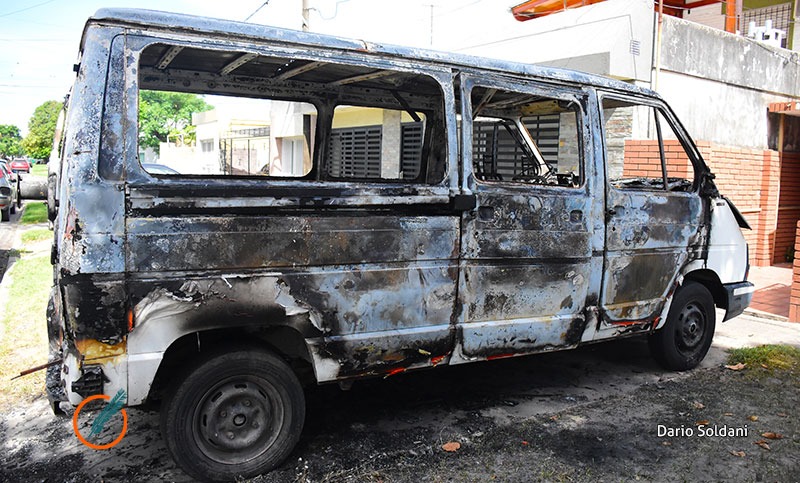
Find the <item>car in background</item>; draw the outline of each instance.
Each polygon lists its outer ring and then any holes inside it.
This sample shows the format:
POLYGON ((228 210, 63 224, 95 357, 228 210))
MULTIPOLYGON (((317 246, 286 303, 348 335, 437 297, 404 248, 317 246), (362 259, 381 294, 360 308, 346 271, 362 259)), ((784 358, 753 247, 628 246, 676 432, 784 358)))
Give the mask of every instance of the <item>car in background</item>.
POLYGON ((19 189, 19 182, 18 177, 10 168, 6 160, 0 160, 0 219, 3 221, 10 221, 10 215, 15 213, 17 208, 21 206, 21 201, 19 189))
POLYGON ((148 174, 165 175, 176 175, 181 174, 174 169, 162 164, 154 163, 142 163, 142 166, 148 174))
POLYGON ((23 172, 26 173, 30 173, 31 165, 28 160, 24 159, 17 159, 10 161, 9 166, 11 170, 15 173, 19 173, 23 172))

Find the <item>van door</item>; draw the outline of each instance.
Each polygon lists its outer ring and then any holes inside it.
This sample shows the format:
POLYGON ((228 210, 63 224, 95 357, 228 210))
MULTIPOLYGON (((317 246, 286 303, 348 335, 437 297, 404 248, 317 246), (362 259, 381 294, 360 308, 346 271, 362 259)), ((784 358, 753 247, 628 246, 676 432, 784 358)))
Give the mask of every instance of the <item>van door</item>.
POLYGON ((702 204, 694 174, 692 159, 698 159, 691 142, 679 139, 673 126, 677 124, 666 109, 654 100, 627 99, 604 95, 601 99, 607 180, 606 195, 606 254, 601 302, 605 327, 609 329, 645 330, 655 326, 664 308, 666 299, 676 285, 676 278, 682 266, 701 255, 704 226, 702 204))
POLYGON ((475 210, 465 213, 462 220, 460 295, 463 305, 463 322, 460 326, 460 346, 454 359, 495 358, 577 345, 592 315, 585 308, 596 304, 602 258, 602 239, 594 237, 593 210, 596 202, 592 198, 593 172, 586 160, 590 144, 586 117, 587 96, 580 90, 541 86, 528 81, 515 81, 463 75, 461 79, 462 147, 465 175, 477 201, 475 210))

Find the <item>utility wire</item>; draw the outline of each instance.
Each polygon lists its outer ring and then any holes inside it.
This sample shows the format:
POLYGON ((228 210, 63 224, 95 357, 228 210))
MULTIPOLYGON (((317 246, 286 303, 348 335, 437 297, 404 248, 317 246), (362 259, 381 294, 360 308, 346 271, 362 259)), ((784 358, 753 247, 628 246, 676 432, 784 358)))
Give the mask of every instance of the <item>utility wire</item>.
POLYGON ((327 21, 332 20, 337 17, 339 5, 343 3, 349 2, 351 0, 337 0, 335 5, 335 9, 333 15, 329 17, 327 17, 323 16, 321 11, 317 8, 313 7, 309 8, 309 10, 316 10, 319 15, 321 19, 327 21))
POLYGON ((21 9, 3 14, 0 14, 0 18, 9 16, 29 10, 51 3, 55 2, 57 0, 47 0, 47 1, 31 6, 21 9))
POLYGON ((254 11, 243 20, 246 22, 262 9, 263 7, 267 6, 270 0, 266 0, 254 11))

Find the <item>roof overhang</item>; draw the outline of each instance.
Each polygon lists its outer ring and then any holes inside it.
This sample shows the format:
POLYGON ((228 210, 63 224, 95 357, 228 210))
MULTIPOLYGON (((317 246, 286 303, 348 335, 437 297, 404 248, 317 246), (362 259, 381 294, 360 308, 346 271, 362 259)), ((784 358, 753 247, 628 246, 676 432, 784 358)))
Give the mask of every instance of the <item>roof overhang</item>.
MULTIPOLYGON (((511 10, 515 19, 519 21, 525 21, 570 9, 577 8, 602 2, 606 0, 530 0, 515 6, 511 10)), ((694 1, 678 0, 664 0, 663 5, 664 13, 670 15, 682 18, 684 11, 713 4, 724 3, 723 0, 698 0, 694 1)), ((658 1, 654 1, 654 5, 657 10, 658 7, 658 1)))
POLYGON ((800 117, 800 101, 789 101, 791 102, 770 103, 767 110, 771 113, 783 114, 800 117))

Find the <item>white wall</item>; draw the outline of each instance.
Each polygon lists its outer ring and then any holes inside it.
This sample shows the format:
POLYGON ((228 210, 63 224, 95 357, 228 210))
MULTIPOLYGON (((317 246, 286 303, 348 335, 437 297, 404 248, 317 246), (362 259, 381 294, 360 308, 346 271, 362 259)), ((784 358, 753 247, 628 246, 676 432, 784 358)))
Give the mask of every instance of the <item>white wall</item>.
POLYGON ((508 10, 487 7, 478 26, 472 18, 471 26, 458 16, 448 17, 447 22, 463 22, 464 28, 459 30, 448 24, 449 37, 435 40, 434 47, 447 50, 528 63, 540 63, 630 80, 649 81, 651 76, 654 18, 652 2, 643 0, 611 0, 597 4, 583 7, 524 22, 515 21, 508 10), (637 54, 632 52, 632 42, 638 42, 637 54))
POLYGON ((725 30, 725 16, 723 12, 724 4, 716 3, 718 4, 714 4, 692 9, 685 12, 683 18, 687 20, 721 30, 725 30))
POLYGON ((766 149, 768 145, 767 107, 769 103, 800 98, 800 58, 796 52, 770 47, 746 38, 673 17, 664 17, 664 41, 661 58, 662 62, 658 83, 658 91, 672 107, 694 138, 728 145, 766 149))

